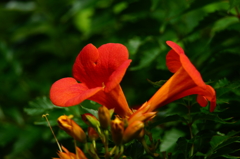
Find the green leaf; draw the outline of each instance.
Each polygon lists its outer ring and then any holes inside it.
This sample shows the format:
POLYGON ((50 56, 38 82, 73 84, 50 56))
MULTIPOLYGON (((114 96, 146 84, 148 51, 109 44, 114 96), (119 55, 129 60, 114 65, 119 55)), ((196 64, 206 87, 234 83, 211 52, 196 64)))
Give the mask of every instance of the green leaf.
POLYGON ((206 16, 205 16, 203 20, 199 21, 199 24, 190 32, 185 36, 188 36, 194 33, 198 32, 203 29, 207 27, 210 27, 214 25, 214 23, 224 16, 227 16, 227 13, 222 11, 216 11, 212 13, 210 13, 206 16))
POLYGON ((135 55, 137 52, 139 48, 142 43, 141 38, 139 37, 134 37, 130 39, 129 38, 127 45, 127 47, 129 51, 130 55, 135 55))
POLYGON ((240 140, 240 136, 226 137, 227 138, 223 137, 215 136, 215 138, 213 137, 211 141, 210 142, 210 143, 215 150, 228 146, 228 145, 240 140), (216 138, 218 139, 215 139, 216 138), (215 145, 212 145, 213 144, 215 145))
POLYGON ((224 95, 229 92, 232 92, 239 93, 238 88, 239 90, 240 85, 240 81, 237 81, 229 82, 225 79, 221 79, 223 80, 219 80, 219 81, 215 86, 217 92, 217 96, 219 97, 224 95))
POLYGON ((210 0, 212 1, 206 0, 202 0, 200 1, 194 0, 191 4, 189 8, 184 11, 183 13, 189 12, 203 7, 207 5, 212 3, 219 2, 219 0, 210 0))
POLYGON ((91 27, 90 28, 91 24, 91 18, 90 18, 93 14, 94 10, 93 12, 93 8, 86 8, 88 9, 80 10, 79 11, 76 15, 75 18, 75 24, 78 29, 84 33, 84 35, 89 35, 87 34, 91 33, 91 29, 90 31, 91 27))
POLYGON ((40 115, 50 113, 48 112, 54 109, 63 109, 62 107, 58 107, 51 103, 51 101, 45 96, 43 97, 39 97, 34 100, 29 102, 29 106, 28 108, 24 108, 24 110, 27 114, 32 116, 36 115, 40 115))
POLYGON ((190 150, 192 143, 190 143, 190 141, 183 137, 182 137, 178 139, 176 143, 177 143, 177 145, 174 152, 175 154, 173 155, 176 155, 183 154, 184 158, 188 158, 190 150))
POLYGON ((209 159, 218 158, 222 156, 236 152, 236 150, 234 150, 228 147, 226 147, 219 149, 219 150, 209 157, 208 156, 209 159))
MULTIPOLYGON (((228 155, 221 155, 224 157, 228 159, 239 159, 240 157, 240 156, 236 156, 228 155)), ((240 149, 239 149, 235 151, 240 151, 240 149)))
POLYGON ((218 116, 218 114, 210 113, 212 114, 198 113, 197 114, 193 114, 192 117, 193 121, 200 120, 209 120, 214 121, 218 123, 225 124, 232 124, 236 123, 233 121, 229 122, 227 121, 232 119, 233 118, 229 118, 223 119, 218 116))
POLYGON ((25 127, 25 129, 24 129, 18 133, 18 139, 14 142, 13 147, 13 149, 9 157, 9 158, 16 157, 20 153, 29 149, 35 143, 40 139, 39 136, 41 136, 41 130, 39 128, 28 126, 30 127, 25 127))
POLYGON ((1 128, 0 135, 0 146, 3 146, 14 140, 15 140, 15 137, 16 139, 18 135, 19 134, 15 133, 19 131, 19 128, 14 125, 6 123, 7 124, 3 124, 3 126, 1 123, 0 130, 1 128))
POLYGON ((161 80, 154 82, 148 79, 146 80, 154 86, 159 88, 166 83, 167 80, 161 80))
POLYGON ((90 109, 83 106, 81 106, 81 110, 82 108, 81 113, 81 114, 88 113, 92 114, 93 115, 97 118, 98 118, 98 110, 90 109))
MULTIPOLYGON (((134 47, 138 47, 138 52, 137 52, 135 57, 140 58, 138 59, 134 59, 137 60, 140 62, 135 66, 131 67, 130 70, 135 71, 135 70, 139 70, 148 66, 153 62, 160 53, 159 46, 158 42, 157 41, 153 36, 149 36, 142 40, 141 46, 139 46, 140 44, 139 42, 135 44, 138 44, 134 47)), ((135 39, 138 40, 138 38, 135 39)))
POLYGON ((161 152, 164 151, 169 151, 171 149, 175 146, 176 146, 176 142, 177 142, 179 138, 185 135, 185 133, 177 129, 173 128, 171 130, 165 131, 165 134, 163 138, 162 142, 160 146, 160 150, 161 152))
POLYGON ((224 17, 220 19, 217 21, 216 22, 213 27, 212 29, 212 33, 218 32, 224 30, 224 29, 228 29, 229 27, 230 26, 236 24, 240 23, 239 22, 239 19, 237 17, 231 16, 227 16, 229 17, 224 17))
POLYGON ((230 83, 226 78, 222 78, 224 79, 220 79, 215 85, 215 88, 223 87, 228 85, 230 83))
POLYGON ((229 0, 229 12, 232 8, 237 7, 240 5, 240 1, 238 0, 229 0))
POLYGON ((144 151, 144 150, 143 146, 140 142, 136 140, 136 142, 135 140, 132 144, 128 145, 125 149, 125 152, 127 156, 131 156, 132 159, 139 159, 142 155, 143 157, 144 151))
POLYGON ((119 2, 121 3, 117 3, 113 8, 113 12, 116 14, 118 14, 128 7, 128 3, 126 2, 119 2))
POLYGON ((150 121, 150 127, 154 127, 161 124, 169 122, 175 122, 180 120, 184 120, 183 119, 181 116, 177 115, 171 115, 163 118, 161 117, 155 117, 151 123, 150 121))
POLYGON ((232 152, 234 150, 229 149, 227 146, 240 140, 240 136, 233 136, 235 135, 239 133, 240 132, 236 132, 232 131, 233 132, 230 132, 226 135, 217 136, 213 136, 210 142, 211 148, 208 153, 208 156, 212 156, 209 158, 214 158, 222 155, 226 155, 232 152))

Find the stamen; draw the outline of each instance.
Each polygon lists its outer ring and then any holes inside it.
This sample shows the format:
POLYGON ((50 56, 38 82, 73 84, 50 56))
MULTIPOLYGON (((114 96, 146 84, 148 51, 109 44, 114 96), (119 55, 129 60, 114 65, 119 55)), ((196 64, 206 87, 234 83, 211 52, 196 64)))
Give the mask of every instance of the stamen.
POLYGON ((45 118, 52 133, 59 148, 60 152, 63 152, 61 147, 55 135, 53 130, 47 117, 47 115, 50 115, 48 114, 44 114, 41 116, 45 118))
POLYGON ((102 83, 102 87, 105 88, 106 87, 103 81, 102 83))

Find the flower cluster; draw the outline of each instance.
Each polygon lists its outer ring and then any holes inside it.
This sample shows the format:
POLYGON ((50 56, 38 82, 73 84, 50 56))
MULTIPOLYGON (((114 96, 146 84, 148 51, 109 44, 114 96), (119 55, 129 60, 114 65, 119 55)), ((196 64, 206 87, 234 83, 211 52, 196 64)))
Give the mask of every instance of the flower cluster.
MULTIPOLYGON (((130 109, 122 89, 120 83, 125 73, 131 62, 129 57, 127 48, 123 44, 110 43, 103 45, 98 48, 90 44, 84 47, 77 57, 73 67, 73 77, 68 77, 60 79, 53 84, 50 90, 50 98, 53 103, 58 106, 65 107, 73 106, 79 104, 85 100, 92 100, 102 105, 98 111, 98 118, 88 113, 81 116, 88 126, 88 135, 92 143, 90 147, 88 146, 86 136, 83 130, 71 119, 67 116, 63 116, 59 117, 58 122, 60 127, 76 140, 86 145, 87 152, 94 158, 98 158, 95 142, 100 137, 105 148, 105 157, 108 158, 114 154, 115 158, 119 158, 123 152, 123 145, 128 142, 134 139, 139 139, 142 143, 147 152, 154 154, 148 147, 145 143, 143 137, 146 133, 144 128, 147 123, 156 116, 157 109, 165 105, 183 97, 195 94, 197 95, 197 101, 200 106, 204 107, 208 105, 208 100, 210 103, 210 112, 213 112, 216 106, 216 96, 215 91, 210 85, 206 85, 197 69, 193 65, 185 54, 183 49, 178 45, 171 41, 167 41, 167 45, 171 48, 166 57, 167 67, 173 74, 165 84, 146 102, 137 110, 130 109), (109 150, 108 143, 109 135, 116 146, 109 150), (111 120, 113 112, 116 114, 115 119, 111 120)), ((64 148, 65 152, 59 152, 59 157, 62 159, 63 154, 70 156, 70 153, 64 148)), ((76 156, 84 153, 79 153, 79 148, 76 148, 76 156)))

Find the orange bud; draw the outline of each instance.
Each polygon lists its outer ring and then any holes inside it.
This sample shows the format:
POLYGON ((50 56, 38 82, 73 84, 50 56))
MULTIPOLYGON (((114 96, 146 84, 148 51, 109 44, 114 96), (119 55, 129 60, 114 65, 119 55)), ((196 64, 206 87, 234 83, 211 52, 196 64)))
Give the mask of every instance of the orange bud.
POLYGON ((90 140, 96 140, 99 136, 95 129, 92 127, 88 127, 88 136, 90 140))
POLYGON ((66 148, 62 146, 62 148, 64 151, 65 152, 61 152, 61 151, 57 153, 60 158, 52 158, 55 159, 87 159, 85 155, 80 148, 76 147, 76 154, 69 152, 66 148))
POLYGON ((87 159, 87 158, 80 148, 78 147, 76 147, 76 159, 87 159))
POLYGON ((132 114, 128 120, 128 123, 129 125, 135 121, 139 120, 138 121, 146 122, 154 118, 155 117, 157 112, 150 112, 148 111, 150 107, 150 106, 146 101, 139 109, 132 114))
POLYGON ((115 120, 111 121, 111 132, 112 138, 114 142, 116 145, 120 145, 122 142, 122 138, 124 131, 124 123, 117 117, 116 116, 115 120))
POLYGON ((108 129, 108 128, 110 124, 110 120, 111 116, 110 118, 110 113, 108 109, 106 108, 108 107, 102 106, 100 108, 99 106, 98 113, 98 119, 99 117, 100 126, 104 129, 108 129))
POLYGON ((123 143, 125 143, 129 142, 135 138, 137 138, 141 136, 143 134, 140 134, 144 127, 144 123, 141 121, 135 121, 129 125, 128 126, 124 132, 122 140, 123 140, 123 143))
POLYGON ((62 129, 66 132, 76 140, 83 143, 86 143, 86 136, 84 132, 80 126, 67 116, 65 115, 63 115, 59 117, 58 120, 59 127, 62 129))

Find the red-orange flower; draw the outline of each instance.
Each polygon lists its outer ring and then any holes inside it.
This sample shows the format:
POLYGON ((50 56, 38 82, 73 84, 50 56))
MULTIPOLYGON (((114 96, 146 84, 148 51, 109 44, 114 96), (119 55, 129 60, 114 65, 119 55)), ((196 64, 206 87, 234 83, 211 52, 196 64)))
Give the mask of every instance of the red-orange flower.
POLYGON ((210 111, 213 112, 216 106, 216 94, 214 89, 210 86, 205 84, 199 72, 193 65, 185 54, 183 49, 175 43, 171 41, 167 41, 167 44, 173 49, 168 52, 166 59, 167 61, 167 66, 170 71, 175 74, 152 96, 152 98, 145 104, 150 106, 148 110, 150 112, 156 110, 156 109, 173 101, 189 95, 196 94, 198 95, 197 102, 203 107, 207 105, 208 101, 210 101, 210 111))
POLYGON ((128 116, 132 114, 120 85, 119 85, 131 61, 128 57, 128 52, 125 46, 121 44, 112 43, 108 43, 103 45, 98 48, 91 44, 86 45, 81 51, 77 57, 75 62, 73 66, 73 77, 75 78, 70 77, 64 78, 57 81, 53 84, 50 90, 50 98, 53 103, 58 106, 66 107, 76 105, 87 99, 92 100, 102 105, 104 105, 109 109, 114 108, 116 113, 122 116, 128 116))

